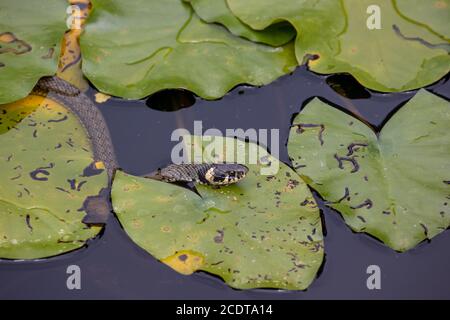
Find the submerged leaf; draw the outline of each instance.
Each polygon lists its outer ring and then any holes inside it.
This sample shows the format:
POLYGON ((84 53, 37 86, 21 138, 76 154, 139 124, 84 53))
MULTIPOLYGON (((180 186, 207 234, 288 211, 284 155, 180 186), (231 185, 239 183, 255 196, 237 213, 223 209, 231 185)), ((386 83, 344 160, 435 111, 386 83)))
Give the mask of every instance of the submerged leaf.
POLYGON ((295 31, 289 24, 277 24, 269 27, 264 30, 254 30, 235 17, 229 9, 226 0, 183 0, 190 3, 199 17, 203 20, 209 23, 219 23, 225 26, 228 30, 234 34, 245 38, 252 41, 263 43, 274 46, 280 46, 285 44, 295 37, 295 31))
POLYGON ((180 0, 152 1, 137 0, 130 2, 115 0, 93 0, 93 10, 86 26, 85 32, 81 37, 81 45, 83 57, 83 70, 85 74, 99 90, 112 95, 128 98, 142 98, 163 89, 178 88, 185 88, 204 98, 211 99, 220 98, 233 87, 239 84, 264 85, 293 70, 297 65, 291 44, 277 48, 256 44, 233 35, 221 26, 202 22, 189 6, 180 0))
POLYGON ((2 0, 0 7, 0 104, 11 102, 25 97, 32 89, 41 76, 55 75, 60 49, 60 42, 66 29, 66 12, 67 2, 63 0, 41 0, 37 6, 28 1, 2 0))
POLYGON ((450 103, 422 89, 404 106, 394 114, 377 136, 368 126, 356 119, 316 99, 309 103, 294 120, 289 138, 288 151, 294 167, 301 176, 327 201, 329 206, 341 212, 347 224, 355 231, 371 234, 395 250, 406 251, 425 239, 430 239, 450 226, 450 139, 449 135, 450 119, 450 103))
MULTIPOLYGON (((254 164, 250 164, 248 176, 238 184, 219 188, 201 185, 196 186, 201 198, 191 190, 167 183, 131 176, 118 171, 114 181, 112 195, 114 209, 122 225, 133 241, 157 258, 181 273, 188 274, 198 270, 203 270, 220 276, 230 286, 243 289, 262 287, 293 289, 306 289, 315 277, 323 258, 323 243, 321 221, 318 208, 307 186, 291 169, 268 154, 266 150, 254 144, 239 142, 235 150, 257 150, 259 160, 254 164), (279 171, 273 175, 262 175, 269 164, 275 168, 279 165, 279 171)), ((234 139, 217 137, 213 142, 230 143, 225 149, 216 149, 214 159, 223 159, 223 155, 230 152, 230 145, 236 143, 234 139)), ((206 152, 208 143, 197 137, 191 142, 206 152)), ((204 161, 213 160, 209 156, 204 161)), ((191 141, 185 141, 188 146, 191 141)))
MULTIPOLYGON (((450 17, 445 9, 436 14, 429 11, 425 13, 419 10, 428 5, 415 6, 406 1, 409 8, 407 14, 420 20, 424 24, 419 24, 405 18, 397 12, 392 1, 372 0, 320 0, 316 1, 294 0, 227 0, 230 9, 239 19, 258 30, 266 28, 272 24, 281 21, 288 21, 297 29, 296 54, 299 64, 307 60, 311 70, 322 74, 339 73, 350 73, 363 85, 371 89, 388 92, 409 90, 425 86, 438 80, 450 71, 450 43, 431 30, 426 24, 430 24, 432 28, 444 32, 450 24, 450 17), (376 18, 371 10, 367 13, 370 6, 380 6, 380 29, 369 29, 368 25, 376 18)), ((436 1, 446 5, 448 1, 436 1)))
POLYGON ((77 118, 61 106, 50 100, 32 95, 10 105, 0 105, 0 257, 14 259, 30 259, 47 257, 70 251, 82 247, 87 240, 96 236, 101 229, 100 227, 89 227, 81 222, 89 205, 89 198, 98 195, 102 189, 107 187, 108 179, 105 171, 88 169, 93 165, 93 157, 90 143, 77 118))
POLYGON ((58 68, 56 75, 60 78, 68 82, 84 92, 88 90, 89 86, 88 82, 84 77, 81 68, 81 51, 79 43, 79 38, 83 31, 85 23, 91 9, 89 0, 70 0, 69 3, 74 6, 75 9, 71 15, 72 23, 70 30, 65 33, 61 46, 61 54, 59 59, 58 68))

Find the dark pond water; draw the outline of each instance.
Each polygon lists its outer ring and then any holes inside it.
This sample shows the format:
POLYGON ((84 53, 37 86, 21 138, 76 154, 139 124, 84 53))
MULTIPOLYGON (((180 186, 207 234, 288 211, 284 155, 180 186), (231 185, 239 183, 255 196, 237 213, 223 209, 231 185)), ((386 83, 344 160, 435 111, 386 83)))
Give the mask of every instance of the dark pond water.
MULTIPOLYGON (((72 299, 82 298, 187 299, 284 299, 421 298, 450 298, 450 232, 444 232, 433 239, 405 253, 397 253, 367 235, 353 233, 344 223, 338 213, 324 207, 319 199, 325 218, 327 233, 325 239, 326 261, 320 275, 307 291, 292 292, 271 290, 254 290, 242 291, 231 289, 217 278, 203 273, 187 276, 180 275, 153 258, 130 240, 115 219, 111 218, 102 235, 89 243, 88 247, 62 256, 35 262, 15 261, 0 261, 0 299, 23 298, 49 298, 72 299), (73 264, 79 265, 82 273, 82 289, 71 291, 66 288, 66 267, 73 264), (380 266, 382 274, 381 290, 368 290, 366 286, 366 267, 373 264, 380 266)), ((175 128, 182 127, 193 130, 193 120, 202 120, 204 129, 248 128, 265 129, 278 128, 282 139, 281 160, 288 162, 287 150, 284 144, 287 140, 291 118, 310 97, 318 96, 357 114, 375 127, 381 126, 395 110, 413 96, 414 92, 390 94, 381 94, 369 92, 363 88, 356 89, 350 78, 344 76, 322 77, 300 68, 292 75, 283 77, 271 85, 260 88, 238 87, 222 99, 217 101, 194 100, 188 95, 159 94, 148 101, 128 101, 113 99, 99 106, 111 128, 113 140, 121 167, 130 174, 143 174, 170 162, 170 153, 175 142, 170 142, 170 135, 175 128), (336 92, 345 93, 353 99, 346 98, 336 92), (184 107, 177 111, 177 105, 184 107)), ((450 82, 448 77, 427 88, 433 92, 450 99, 450 82)))

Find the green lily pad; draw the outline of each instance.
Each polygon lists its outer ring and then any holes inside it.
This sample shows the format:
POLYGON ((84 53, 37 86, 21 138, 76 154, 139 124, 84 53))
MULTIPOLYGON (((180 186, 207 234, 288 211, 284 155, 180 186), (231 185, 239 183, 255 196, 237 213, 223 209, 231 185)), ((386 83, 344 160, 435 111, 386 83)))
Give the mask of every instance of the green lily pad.
POLYGON ((450 71, 450 57, 449 52, 450 44, 429 28, 438 30, 447 29, 450 22, 448 14, 441 14, 427 18, 428 11, 424 13, 420 11, 421 6, 407 5, 414 13, 408 12, 410 16, 422 18, 423 24, 430 22, 430 27, 403 18, 396 9, 392 1, 370 0, 320 0, 316 1, 292 0, 271 1, 267 0, 227 0, 230 9, 242 21, 255 29, 260 30, 280 21, 288 21, 297 29, 296 55, 299 62, 308 61, 309 69, 320 74, 343 73, 350 73, 364 86, 374 90, 387 92, 404 91, 422 87, 437 81, 450 71), (381 14, 381 29, 368 30, 367 19, 371 16, 365 12, 370 5, 379 5, 381 14))
POLYGON ((25 97, 32 89, 41 76, 55 75, 60 49, 60 43, 66 29, 66 8, 69 4, 64 0, 45 0, 39 1, 39 5, 35 5, 27 1, 2 0, 0 8, 0 104, 11 102, 25 97))
MULTIPOLYGON (((266 150, 254 144, 239 141, 234 150, 242 150, 247 156, 251 147, 258 152, 255 164, 250 164, 248 176, 238 184, 219 188, 201 185, 196 186, 200 196, 188 189, 164 182, 131 176, 121 172, 117 173, 113 184, 112 197, 114 209, 122 225, 132 240, 155 257, 183 274, 190 274, 197 270, 203 270, 219 276, 230 286, 242 289, 264 287, 290 289, 306 289, 314 279, 323 259, 323 240, 320 213, 307 185, 291 169, 268 154, 266 150), (261 175, 265 170, 279 166, 279 170, 268 175, 261 175)), ((227 143, 225 150, 218 148, 213 151, 217 157, 203 157, 205 161, 223 159, 237 139, 217 137, 214 141, 220 144, 227 143)), ((195 136, 191 141, 187 135, 185 143, 205 151, 209 148, 206 142, 195 136)))
POLYGON ((277 24, 269 27, 264 30, 255 30, 243 23, 232 14, 228 7, 226 0, 183 0, 190 3, 198 16, 203 20, 209 23, 219 23, 225 26, 228 30, 234 34, 255 42, 259 42, 273 46, 280 46, 285 44, 294 38, 296 34, 294 29, 288 24, 277 24))
POLYGON ((397 9, 404 18, 409 20, 414 23, 420 24, 441 37, 446 41, 450 41, 450 29, 449 25, 450 19, 450 0, 434 0, 429 1, 413 0, 394 0, 394 4, 396 5, 397 9))
POLYGON ((47 257, 70 251, 84 246, 87 240, 96 236, 101 231, 100 227, 89 227, 82 223, 89 197, 98 195, 108 184, 108 178, 105 170, 95 169, 93 165, 93 156, 89 140, 77 118, 61 106, 50 100, 34 96, 29 97, 8 105, 0 105, 0 257, 12 259, 30 259, 47 257))
POLYGON ((141 98, 163 89, 178 88, 187 89, 206 99, 220 98, 233 87, 239 84, 264 85, 287 73, 293 71, 297 65, 292 44, 276 48, 251 42, 231 34, 221 26, 202 22, 189 5, 180 0, 152 1, 139 0, 128 2, 117 0, 94 0, 92 13, 86 25, 85 32, 81 37, 81 46, 83 57, 83 72, 99 90, 112 95, 135 99, 141 98))
POLYGON ((425 239, 431 239, 450 225, 450 139, 449 135, 450 119, 450 103, 422 89, 404 106, 395 113, 378 135, 364 123, 332 107, 316 98, 307 105, 294 120, 288 143, 288 151, 294 167, 310 186, 317 190, 330 206, 340 212, 349 226, 356 232, 367 232, 397 251, 406 251, 425 239))

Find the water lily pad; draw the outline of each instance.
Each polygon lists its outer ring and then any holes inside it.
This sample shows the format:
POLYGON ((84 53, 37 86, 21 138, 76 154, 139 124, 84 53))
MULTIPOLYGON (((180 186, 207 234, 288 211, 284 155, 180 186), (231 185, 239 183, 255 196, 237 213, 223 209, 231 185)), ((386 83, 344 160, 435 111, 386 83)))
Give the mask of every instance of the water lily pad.
MULTIPOLYGON (((234 150, 244 150, 248 154, 251 147, 259 150, 257 163, 248 165, 250 169, 248 176, 238 184, 217 189, 207 186, 197 185, 201 197, 190 190, 172 184, 131 176, 121 172, 116 173, 112 193, 113 207, 122 225, 128 234, 137 244, 155 257, 183 274, 189 274, 198 270, 203 270, 219 276, 230 286, 242 289, 262 287, 293 289, 306 289, 315 277, 323 258, 323 241, 320 215, 316 204, 307 186, 294 171, 270 155, 263 148, 251 143, 239 142, 239 147, 234 150), (268 175, 261 174, 269 164, 274 168, 279 164, 279 170, 276 174, 268 175)), ((207 143, 197 136, 191 141, 185 142, 206 150, 207 143)), ((231 144, 224 150, 219 148, 214 151, 217 160, 230 151, 231 144)), ((235 139, 218 137, 215 141, 221 143, 234 143, 235 139)), ((206 162, 213 157, 204 157, 206 162)))
POLYGON ((428 1, 414 0, 394 0, 394 3, 402 16, 414 23, 420 24, 426 27, 431 31, 437 34, 447 41, 450 41, 450 30, 449 26, 450 18, 450 0, 432 0, 428 1))
POLYGON ((2 0, 0 8, 0 104, 15 101, 26 96, 32 89, 40 77, 55 74, 60 50, 59 45, 66 29, 66 14, 67 0, 45 0, 39 1, 39 5, 34 5, 28 1, 2 0))
POLYGON ((294 38, 296 34, 294 29, 289 24, 283 23, 270 26, 264 30, 255 30, 243 23, 232 14, 228 7, 226 0, 185 0, 186 2, 190 2, 196 13, 201 19, 209 23, 219 23, 227 27, 228 30, 234 34, 245 38, 252 41, 263 43, 274 46, 280 46, 285 44, 294 38))
POLYGON ((89 197, 98 195, 108 184, 108 177, 100 164, 94 164, 90 143, 82 127, 75 116, 61 106, 50 100, 35 96, 30 96, 11 104, 0 105, 0 257, 12 259, 29 259, 47 257, 70 251, 84 246, 87 240, 96 236, 102 228, 93 226, 89 227, 81 222, 89 205, 89 197))
POLYGON ((449 43, 430 29, 448 29, 450 22, 448 14, 436 14, 437 20, 420 11, 422 6, 415 6, 408 3, 410 16, 422 18, 422 25, 401 16, 391 1, 371 0, 320 0, 316 1, 292 0, 271 1, 267 0, 227 0, 230 9, 241 20, 256 29, 263 29, 280 21, 288 21, 297 29, 296 56, 300 63, 309 59, 308 64, 311 70, 321 74, 342 73, 350 73, 363 85, 371 89, 387 92, 402 91, 423 87, 440 79, 450 71, 449 43), (380 7, 381 29, 370 30, 367 26, 367 7, 375 5, 380 7), (429 28, 425 23, 431 23, 429 28))
POLYGON ((256 85, 264 85, 293 70, 297 66, 292 45, 274 48, 270 46, 256 44, 233 35, 221 26, 202 22, 189 5, 180 0, 152 1, 139 0, 128 2, 117 0, 94 0, 92 12, 81 40, 84 73, 99 90, 112 95, 128 98, 141 98, 163 89, 174 88, 184 88, 190 90, 204 98, 211 99, 219 98, 235 86, 241 83, 256 85))
POLYGON ((289 138, 288 149, 294 167, 301 176, 328 201, 328 205, 341 213, 349 226, 355 231, 371 234, 396 251, 406 251, 425 239, 431 239, 450 225, 450 138, 449 134, 450 120, 450 103, 422 89, 405 105, 395 113, 378 135, 365 124, 349 115, 332 107, 316 98, 307 105, 294 120, 289 138))

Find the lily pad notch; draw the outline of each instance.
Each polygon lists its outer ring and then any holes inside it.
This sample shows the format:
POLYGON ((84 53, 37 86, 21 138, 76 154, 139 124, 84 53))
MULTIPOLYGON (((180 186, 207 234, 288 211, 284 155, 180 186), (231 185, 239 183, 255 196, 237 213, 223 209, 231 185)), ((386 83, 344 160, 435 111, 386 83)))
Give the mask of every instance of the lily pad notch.
POLYGON ((295 118, 291 127, 288 144, 288 151, 293 166, 301 177, 327 201, 328 206, 340 212, 348 225, 356 232, 365 232, 377 238, 396 251, 402 252, 411 249, 424 240, 432 238, 448 228, 450 224, 450 135, 448 129, 450 125, 450 106, 449 102, 422 89, 408 102, 397 111, 377 134, 364 123, 316 98, 307 104, 295 118))

